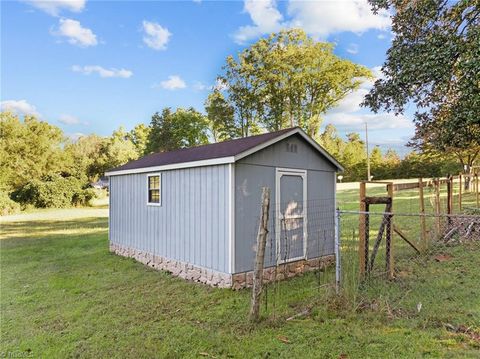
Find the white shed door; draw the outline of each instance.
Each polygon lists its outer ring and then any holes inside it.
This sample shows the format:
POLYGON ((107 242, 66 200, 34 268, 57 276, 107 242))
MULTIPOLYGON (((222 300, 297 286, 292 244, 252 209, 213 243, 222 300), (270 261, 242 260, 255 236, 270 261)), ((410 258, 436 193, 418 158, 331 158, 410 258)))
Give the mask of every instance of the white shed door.
POLYGON ((277 254, 278 262, 280 263, 302 259, 306 257, 306 250, 307 232, 306 228, 307 211, 306 207, 307 199, 307 192, 306 171, 283 169, 277 169, 276 174, 276 228, 277 254))

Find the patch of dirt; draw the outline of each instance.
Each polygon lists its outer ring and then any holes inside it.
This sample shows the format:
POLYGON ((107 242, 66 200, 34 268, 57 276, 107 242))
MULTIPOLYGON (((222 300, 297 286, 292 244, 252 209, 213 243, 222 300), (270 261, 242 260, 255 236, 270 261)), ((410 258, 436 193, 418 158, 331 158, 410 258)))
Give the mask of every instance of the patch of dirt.
POLYGON ((476 344, 480 344, 480 330, 476 329, 472 327, 468 327, 465 325, 461 325, 455 326, 451 324, 447 323, 444 325, 447 331, 457 334, 460 334, 465 336, 470 340, 476 343, 476 344))
POLYGON ((440 262, 444 262, 449 261, 454 258, 451 255, 447 254, 439 254, 434 257, 435 261, 440 262))

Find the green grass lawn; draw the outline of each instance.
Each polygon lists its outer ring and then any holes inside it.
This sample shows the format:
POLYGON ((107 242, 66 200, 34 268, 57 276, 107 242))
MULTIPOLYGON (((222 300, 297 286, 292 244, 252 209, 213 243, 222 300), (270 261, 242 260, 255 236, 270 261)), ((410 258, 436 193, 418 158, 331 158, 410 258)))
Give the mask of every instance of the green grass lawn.
MULTIPOLYGON (((318 286, 319 277, 323 284, 332 282, 332 269, 322 273, 312 273, 280 283, 276 289, 269 287, 267 308, 262 304, 262 321, 254 326, 247 321, 250 295, 249 289, 236 292, 187 282, 128 259, 113 255, 108 250, 108 215, 106 209, 70 209, 58 211, 43 211, 0 219, 1 268, 1 353, 47 358, 62 357, 120 357, 143 358, 160 357, 275 358, 279 357, 350 358, 480 357, 480 251, 478 246, 454 247, 448 249, 451 259, 444 262, 429 260, 412 263, 412 267, 402 269, 402 280, 390 283, 377 281, 360 290, 354 302, 345 297, 336 298, 329 286, 318 286), (285 320, 306 309, 308 314, 289 321, 285 320), (423 310, 417 311, 418 302, 423 302, 423 310)), ((338 197, 355 204, 354 194, 347 192, 338 197)))

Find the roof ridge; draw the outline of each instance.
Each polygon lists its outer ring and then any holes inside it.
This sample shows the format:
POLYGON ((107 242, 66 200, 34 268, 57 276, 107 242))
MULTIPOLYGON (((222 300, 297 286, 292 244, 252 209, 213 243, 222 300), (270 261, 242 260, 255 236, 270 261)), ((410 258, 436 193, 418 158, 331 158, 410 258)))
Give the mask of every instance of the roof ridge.
POLYGON ((236 138, 223 141, 210 143, 201 145, 194 146, 182 148, 166 151, 153 152, 142 157, 158 154, 165 154, 163 153, 182 151, 198 149, 198 148, 202 148, 215 145, 229 143, 242 140, 249 138, 254 138, 262 136, 277 134, 284 133, 294 129, 299 128, 299 126, 294 126, 296 127, 292 127, 279 130, 271 132, 267 132, 250 136, 236 138))

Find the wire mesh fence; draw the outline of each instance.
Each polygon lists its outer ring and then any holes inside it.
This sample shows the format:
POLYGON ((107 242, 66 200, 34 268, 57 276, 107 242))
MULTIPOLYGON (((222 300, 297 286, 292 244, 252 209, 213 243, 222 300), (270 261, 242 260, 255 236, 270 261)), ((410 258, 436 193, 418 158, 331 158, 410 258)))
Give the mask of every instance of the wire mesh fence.
MULTIPOLYGON (((334 197, 326 197, 321 199, 309 200, 299 200, 271 201, 269 210, 268 231, 265 249, 264 266, 264 287, 263 298, 264 306, 262 310, 267 316, 275 317, 280 310, 278 306, 285 302, 286 297, 302 298, 302 301, 311 302, 318 298, 328 296, 334 288, 335 282, 335 274, 333 270, 335 261, 335 228, 336 214, 334 197), (286 281, 287 278, 302 276, 301 282, 286 281), (296 288, 292 292, 292 285, 296 288)), ((245 213, 244 216, 254 216, 256 225, 255 230, 249 227, 242 230, 249 232, 244 238, 249 238, 250 242, 242 244, 252 252, 256 252, 256 235, 260 222, 258 213, 245 213)), ((250 261, 253 255, 248 255, 250 261)))
MULTIPOLYGON (((454 214, 448 215, 347 211, 339 211, 341 252, 342 262, 341 288, 357 308, 368 310, 382 305, 389 316, 406 316, 423 311, 434 311, 436 315, 450 306, 461 305, 458 300, 464 294, 458 292, 458 285, 462 280, 462 270, 470 265, 472 255, 480 256, 480 215, 454 214), (365 252, 359 251, 359 244, 362 236, 366 237, 365 252), (443 271, 450 271, 452 275, 447 279, 439 274, 443 271), (388 233, 392 236, 389 249, 387 239, 388 233), (440 281, 433 285, 431 281, 440 281)), ((472 290, 472 295, 477 296, 467 283, 463 290, 472 290)))
MULTIPOLYGON (((340 298, 353 310, 383 310, 390 317, 407 317, 422 312, 439 313, 459 304, 458 299, 466 297, 454 285, 462 281, 462 270, 468 267, 473 255, 480 256, 480 214, 476 203, 479 192, 463 190, 460 209, 459 199, 453 190, 449 201, 444 183, 438 187, 427 185, 423 188, 424 204, 420 203, 417 188, 395 192, 390 210, 384 205, 372 206, 368 212, 359 210, 358 190, 345 193, 339 198, 326 198, 318 200, 292 200, 281 202, 272 201, 270 205, 265 260, 265 268, 269 269, 263 295, 265 315, 275 317, 279 303, 285 303, 285 297, 304 303, 317 303, 340 298), (285 279, 303 274, 303 279, 285 284, 285 279), (359 250, 362 236, 368 240, 363 249, 363 253, 359 250), (446 270, 452 274, 448 280, 438 274, 446 270), (453 213, 444 214, 449 204, 453 213), (457 282, 453 283, 451 278, 456 278, 457 282)), ((255 229, 247 237, 253 240, 245 245, 255 252, 255 229)), ((466 283, 462 290, 472 290, 471 283, 466 283)), ((472 296, 478 297, 478 293, 472 292, 472 296)), ((258 213, 248 215, 258 217, 258 213)))

